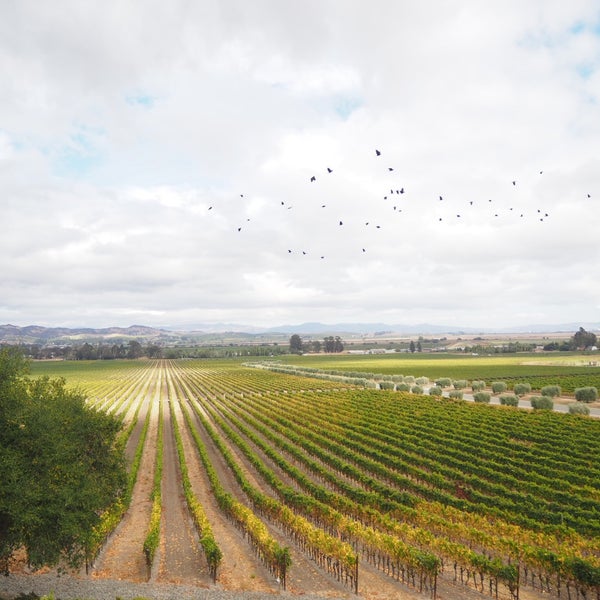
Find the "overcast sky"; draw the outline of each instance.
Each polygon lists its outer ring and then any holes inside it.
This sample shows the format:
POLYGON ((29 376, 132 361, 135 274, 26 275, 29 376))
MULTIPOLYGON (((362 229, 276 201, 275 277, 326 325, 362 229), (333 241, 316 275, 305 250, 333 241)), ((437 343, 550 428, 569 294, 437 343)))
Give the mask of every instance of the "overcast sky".
POLYGON ((600 321, 600 10, 597 0, 368 0, 172 0, 166 1, 4 0, 0 4, 0 323, 98 327, 137 324, 176 326, 223 322, 266 326, 313 321, 331 323, 356 321, 486 327, 600 321))

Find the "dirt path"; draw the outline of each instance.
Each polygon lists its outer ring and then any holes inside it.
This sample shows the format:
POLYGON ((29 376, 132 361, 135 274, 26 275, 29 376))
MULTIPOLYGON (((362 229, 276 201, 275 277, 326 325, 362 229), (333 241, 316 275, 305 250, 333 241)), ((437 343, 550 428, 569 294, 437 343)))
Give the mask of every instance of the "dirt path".
MULTIPOLYGON (((143 545, 150 517, 152 505, 150 498, 153 485, 158 424, 158 400, 160 392, 160 387, 158 379, 148 388, 144 405, 140 411, 139 422, 143 428, 147 410, 151 411, 150 421, 137 479, 133 489, 131 503, 122 520, 108 540, 95 562, 95 568, 91 575, 96 578, 104 578, 125 579, 138 582, 146 581, 148 573, 143 550, 143 545)), ((135 451, 135 447, 128 447, 128 455, 135 451)), ((160 377, 156 371, 152 377, 160 377)))
POLYGON ((212 583, 194 525, 188 512, 181 482, 180 470, 168 403, 164 401, 163 414, 163 470, 161 495, 162 499, 162 511, 161 534, 158 572, 155 578, 162 583, 187 583, 207 587, 212 583))

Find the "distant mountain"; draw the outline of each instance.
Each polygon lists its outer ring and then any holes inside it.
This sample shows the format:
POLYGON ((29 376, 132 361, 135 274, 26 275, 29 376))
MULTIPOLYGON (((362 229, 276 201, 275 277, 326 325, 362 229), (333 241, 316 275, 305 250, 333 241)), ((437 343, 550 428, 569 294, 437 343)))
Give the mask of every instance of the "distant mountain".
POLYGON ((0 342, 29 344, 44 343, 70 343, 82 341, 109 341, 115 343, 131 340, 148 341, 173 338, 173 333, 168 331, 140 325, 133 325, 125 328, 119 327, 99 328, 101 329, 87 328, 47 327, 35 325, 21 327, 8 324, 0 326, 0 342))
POLYGON ((444 326, 427 324, 407 325, 392 325, 384 323, 343 323, 327 324, 316 322, 308 322, 297 325, 285 325, 269 328, 265 331, 273 333, 278 332, 284 332, 292 334, 340 334, 344 333, 349 334, 371 334, 383 332, 402 334, 429 334, 452 333, 480 333, 481 329, 469 328, 458 328, 450 326, 444 326))
POLYGON ((22 327, 8 324, 0 326, 0 343, 19 344, 70 344, 87 342, 94 343, 126 343, 134 339, 143 343, 176 344, 211 344, 285 342, 292 334, 319 336, 338 335, 342 338, 365 335, 379 336, 390 335, 404 336, 433 335, 523 334, 530 333, 534 334, 563 332, 574 333, 582 326, 589 331, 600 332, 600 323, 574 323, 546 325, 542 324, 493 329, 489 328, 460 327, 428 324, 424 323, 415 325, 376 323, 333 323, 308 322, 296 325, 289 324, 267 328, 230 324, 207 324, 173 328, 157 328, 141 325, 133 325, 128 327, 86 328, 47 327, 32 325, 22 327))

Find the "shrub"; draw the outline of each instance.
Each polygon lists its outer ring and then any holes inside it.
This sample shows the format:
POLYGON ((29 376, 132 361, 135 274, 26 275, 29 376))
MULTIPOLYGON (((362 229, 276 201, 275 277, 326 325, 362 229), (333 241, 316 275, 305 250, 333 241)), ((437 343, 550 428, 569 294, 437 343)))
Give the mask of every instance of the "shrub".
POLYGON ((377 384, 375 381, 369 380, 365 380, 365 382, 364 387, 368 389, 377 389, 377 384))
POLYGON ((577 388, 575 391, 575 397, 577 401, 586 403, 595 402, 598 398, 598 391, 596 387, 587 387, 577 388))
POLYGON ((447 378, 439 378, 435 381, 435 385, 440 387, 442 388, 449 387, 453 384, 451 379, 446 377, 447 378))
POLYGON ((406 392, 410 391, 410 386, 408 383, 402 382, 397 384, 396 385, 396 391, 399 391, 406 392))
POLYGON ((410 375, 404 377, 404 382, 411 384, 415 383, 415 377, 410 375))
POLYGON ((479 391, 475 393, 473 397, 475 402, 484 403, 489 403, 490 401, 491 396, 489 392, 479 391))
POLYGON ((502 394, 499 398, 501 404, 507 406, 512 406, 517 407, 519 403, 519 400, 516 394, 502 394))
POLYGON ((471 382, 471 388, 473 392, 475 392, 482 391, 486 386, 485 381, 479 380, 475 380, 471 382))
POLYGON ((550 397, 546 396, 532 396, 530 400, 533 409, 542 410, 552 410, 554 405, 553 401, 550 397))
POLYGON ((462 379, 460 380, 455 380, 453 381, 453 385, 456 390, 460 390, 466 388, 468 384, 466 380, 462 379))
POLYGON ((493 393, 495 394, 499 394, 506 391, 507 389, 507 385, 505 382, 499 381, 495 381, 497 382, 492 382, 491 387, 493 393))
POLYGON ((423 394, 423 387, 418 385, 415 385, 411 387, 411 392, 415 394, 423 394))
POLYGON ((418 377, 415 381, 416 384, 421 385, 425 385, 429 383, 429 378, 424 376, 420 376, 422 377, 418 377))
POLYGON ((544 396, 552 397, 556 397, 560 396, 561 392, 561 387, 558 385, 548 385, 541 388, 541 394, 544 396))
POLYGON ((570 414, 585 415, 590 415, 590 409, 585 402, 577 402, 569 405, 568 408, 570 414))
POLYGON ((429 390, 429 395, 436 396, 442 396, 442 388, 438 386, 431 386, 429 390))
POLYGON ((402 374, 392 375, 392 380, 397 383, 402 382, 404 378, 404 377, 402 374))
POLYGON ((528 383, 518 383, 513 386, 513 391, 516 396, 522 396, 531 392, 531 385, 528 383))
POLYGON ((464 391, 455 389, 456 390, 451 390, 449 393, 449 398, 456 399, 463 399, 463 392, 464 391))
POLYGON ((395 386, 394 382, 390 381, 381 381, 379 385, 380 389, 385 390, 394 390, 395 386))

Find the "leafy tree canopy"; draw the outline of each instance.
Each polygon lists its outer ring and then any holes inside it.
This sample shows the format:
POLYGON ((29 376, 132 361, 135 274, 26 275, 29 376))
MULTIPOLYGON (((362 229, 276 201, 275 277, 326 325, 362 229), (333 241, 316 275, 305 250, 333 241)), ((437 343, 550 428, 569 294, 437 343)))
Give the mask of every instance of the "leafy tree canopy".
POLYGON ((28 364, 16 348, 0 349, 0 560, 7 571, 8 559, 16 548, 23 547, 32 566, 55 565, 64 557, 74 566, 82 562, 94 526, 98 524, 102 513, 118 496, 124 488, 126 479, 125 463, 122 449, 117 448, 116 441, 121 425, 117 418, 89 407, 82 393, 67 389, 63 379, 29 378, 28 364))
POLYGON ((597 341, 597 336, 592 332, 588 332, 581 326, 578 331, 572 337, 570 343, 572 350, 583 350, 590 347, 595 346, 597 341))

